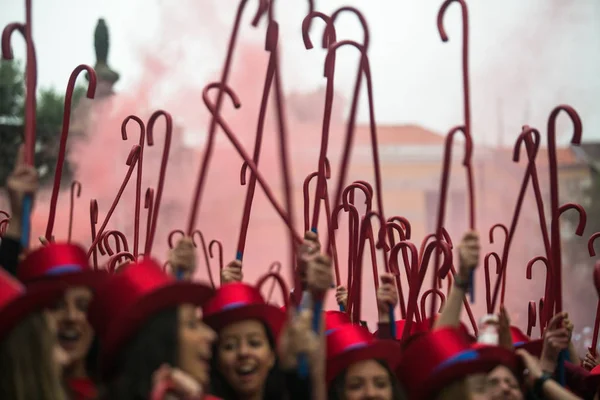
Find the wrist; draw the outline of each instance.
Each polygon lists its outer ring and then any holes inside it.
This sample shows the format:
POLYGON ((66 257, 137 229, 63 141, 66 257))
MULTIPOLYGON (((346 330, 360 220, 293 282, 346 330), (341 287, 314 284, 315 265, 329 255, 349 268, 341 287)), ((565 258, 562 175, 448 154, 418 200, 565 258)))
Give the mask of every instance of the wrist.
POLYGON ((542 372, 543 373, 547 373, 552 375, 556 368, 556 362, 546 359, 543 356, 540 361, 540 365, 542 372))
POLYGON ((378 322, 383 323, 391 323, 390 317, 388 312, 379 311, 378 320, 378 322))
POLYGON ((461 272, 454 277, 454 287, 459 289, 465 292, 469 290, 471 284, 470 279, 471 278, 467 275, 465 278, 461 272))
POLYGON ((16 220, 11 218, 11 221, 5 232, 4 236, 7 237, 17 240, 21 239, 22 232, 21 228, 22 224, 20 220, 16 220))
POLYGON ((539 398, 543 398, 544 387, 547 382, 548 381, 552 379, 552 375, 545 372, 540 376, 538 377, 534 380, 532 389, 534 394, 539 398))

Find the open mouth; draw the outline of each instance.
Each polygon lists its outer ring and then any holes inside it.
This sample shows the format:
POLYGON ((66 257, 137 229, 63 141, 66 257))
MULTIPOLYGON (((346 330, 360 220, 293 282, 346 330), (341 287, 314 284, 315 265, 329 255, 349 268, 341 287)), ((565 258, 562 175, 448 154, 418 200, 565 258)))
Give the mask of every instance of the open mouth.
POLYGON ((61 346, 66 349, 72 349, 77 343, 81 339, 81 334, 77 331, 73 329, 63 329, 58 331, 58 340, 61 346))
POLYGON ((243 365, 236 368, 235 371, 237 375, 243 378, 247 378, 251 376, 256 373, 258 369, 256 365, 243 365))

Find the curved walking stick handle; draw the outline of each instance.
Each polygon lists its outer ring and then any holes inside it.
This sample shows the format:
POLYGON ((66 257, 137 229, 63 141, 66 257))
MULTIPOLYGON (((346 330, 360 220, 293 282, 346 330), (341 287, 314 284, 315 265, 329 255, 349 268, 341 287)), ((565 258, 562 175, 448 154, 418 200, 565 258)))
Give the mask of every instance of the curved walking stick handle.
POLYGON ((56 163, 53 187, 50 202, 50 209, 45 234, 46 240, 51 240, 55 219, 56 210, 60 188, 60 184, 62 176, 62 172, 66 155, 66 146, 70 128, 71 113, 73 93, 75 89, 75 85, 78 77, 83 71, 87 72, 89 81, 86 96, 91 99, 94 99, 96 88, 96 74, 93 68, 87 65, 81 64, 73 70, 69 79, 65 95, 61 135, 59 145, 59 151, 56 163))

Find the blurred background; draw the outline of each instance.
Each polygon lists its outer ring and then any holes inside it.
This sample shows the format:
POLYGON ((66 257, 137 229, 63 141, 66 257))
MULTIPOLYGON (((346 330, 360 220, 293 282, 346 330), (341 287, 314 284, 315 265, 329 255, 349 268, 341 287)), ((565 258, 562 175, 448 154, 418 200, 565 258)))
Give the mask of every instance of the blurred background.
MULTIPOLYGON (((44 234, 60 134, 65 88, 72 70, 79 64, 101 65, 95 101, 83 97, 87 83, 82 75, 75 95, 68 146, 68 165, 63 176, 54 232, 57 241, 66 239, 69 207, 69 187, 74 179, 82 183, 81 197, 76 199, 73 240, 89 246, 90 240, 89 199, 98 200, 101 223, 127 171, 125 162, 131 146, 138 142, 139 128, 128 125, 129 139, 124 143, 119 132, 122 120, 133 113, 146 120, 156 108, 172 113, 175 125, 154 251, 156 258, 166 259, 168 232, 186 227, 210 118, 201 96, 205 85, 219 79, 238 3, 232 0, 172 0, 33 1, 33 30, 38 62, 38 140, 36 160, 44 185, 38 197, 33 220, 33 237, 44 234)), ((499 230, 492 245, 488 237, 489 228, 496 223, 510 224, 525 167, 525 155, 518 164, 511 160, 514 143, 524 123, 539 129, 543 138, 537 166, 549 222, 548 154, 545 146, 548 116, 555 106, 568 103, 578 111, 584 126, 583 145, 569 146, 573 126, 565 116, 558 118, 558 159, 561 202, 581 202, 589 217, 583 238, 575 236, 576 215, 566 215, 562 218, 564 307, 575 321, 577 343, 583 351, 590 337, 598 298, 591 280, 594 261, 587 253, 587 237, 600 230, 600 178, 600 3, 593 0, 506 0, 502 2, 469 2, 469 58, 477 224, 484 250, 501 254, 504 238, 499 230)), ((412 223, 412 240, 418 247, 424 237, 435 230, 445 135, 453 126, 463 124, 462 35, 460 6, 452 4, 444 19, 450 42, 442 43, 435 23, 441 1, 401 1, 315 0, 317 10, 330 14, 342 5, 356 6, 366 17, 370 33, 369 57, 372 75, 386 217, 405 216, 412 223)), ((279 1, 275 12, 280 25, 280 51, 294 189, 295 219, 299 233, 303 224, 302 182, 317 168, 325 89, 323 63, 326 53, 319 45, 324 23, 314 20, 311 35, 315 48, 307 51, 302 41, 301 24, 308 7, 305 1, 279 1)), ((241 159, 223 134, 219 134, 196 224, 208 241, 217 239, 223 242, 225 262, 234 259, 246 190, 240 183, 241 159)), ((258 2, 247 2, 229 81, 243 103, 239 111, 225 103, 222 114, 248 150, 252 152, 268 54, 264 49, 265 20, 254 29, 250 24, 258 2)), ((538 301, 544 294, 545 269, 536 264, 532 280, 525 279, 526 262, 544 252, 537 209, 529 186, 509 258, 506 303, 513 322, 525 330, 528 301, 538 301)), ((282 261, 284 277, 290 277, 287 230, 261 190, 257 188, 244 258, 245 281, 255 282, 274 261, 282 261)), ((2 186, 12 167, 22 125, 25 46, 19 37, 12 40, 16 61, 0 63, 0 177, 2 186)), ((332 166, 330 194, 337 183, 342 144, 358 66, 356 50, 339 50, 335 73, 335 98, 328 155, 332 166)), ((468 227, 468 198, 462 161, 464 142, 455 141, 445 224, 456 245, 468 227)), ((356 136, 347 183, 361 178, 375 184, 371 147, 366 86, 362 84, 356 136)), ((275 107, 268 110, 260 167, 283 205, 275 107)), ((129 184, 108 226, 133 237, 135 182, 129 184)), ((144 152, 143 194, 148 186, 156 188, 165 126, 161 120, 155 131, 156 144, 144 152)), ((362 316, 373 328, 376 321, 375 295, 369 255, 365 255, 362 316)), ((362 41, 364 35, 358 20, 348 13, 336 22, 337 38, 362 41)), ((0 0, 0 25, 24 20, 24 1, 0 0)), ((339 264, 343 283, 347 273, 347 217, 342 215, 337 237, 339 264)), ((475 315, 485 314, 485 282, 483 264, 476 275, 475 315)), ((204 255, 199 251, 198 279, 207 279, 204 255)), ((145 215, 142 211, 142 241, 145 235, 145 215)), ((212 258, 213 274, 217 275, 218 261, 212 258)), ((0 209, 7 209, 6 199, 1 198, 0 209)), ((328 308, 337 308, 331 295, 328 308)), ((492 283, 497 279, 491 264, 492 283)))

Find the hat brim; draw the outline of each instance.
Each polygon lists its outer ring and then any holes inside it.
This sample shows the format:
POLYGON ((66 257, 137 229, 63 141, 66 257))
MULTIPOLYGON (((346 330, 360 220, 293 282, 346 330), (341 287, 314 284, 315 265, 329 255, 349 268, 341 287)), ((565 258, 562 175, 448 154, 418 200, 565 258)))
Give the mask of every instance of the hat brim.
POLYGON ((24 283, 28 287, 34 287, 56 283, 64 284, 70 287, 77 286, 83 286, 94 290, 103 284, 110 276, 107 271, 101 270, 88 270, 86 271, 76 272, 45 276, 41 278, 24 283))
POLYGON ((216 331, 220 331, 226 326, 236 322, 254 319, 259 320, 267 325, 275 339, 278 339, 286 320, 286 313, 279 308, 268 304, 252 304, 250 305, 243 305, 238 307, 225 310, 204 317, 204 321, 216 331))
POLYGON ((378 340, 367 346, 347 351, 332 358, 327 358, 327 373, 326 380, 328 384, 345 369, 355 363, 372 359, 382 361, 387 364, 391 371, 395 371, 399 364, 401 356, 401 345, 394 340, 378 340))
POLYGON ((543 339, 537 339, 515 346, 515 349, 523 349, 527 351, 531 354, 538 358, 541 356, 543 347, 543 339))
POLYGON ((497 347, 482 347, 477 350, 478 356, 476 359, 471 359, 455 363, 433 373, 421 386, 415 398, 429 399, 434 397, 445 387, 456 381, 463 379, 470 375, 479 374, 487 374, 499 366, 504 366, 508 368, 518 377, 519 364, 513 352, 497 347))
POLYGON ((124 345, 136 334, 138 329, 152 316, 158 312, 183 304, 190 304, 201 307, 214 293, 213 289, 208 286, 198 283, 177 281, 161 287, 142 297, 127 309, 122 311, 111 321, 104 342, 100 344, 102 349, 100 359, 102 373, 105 378, 115 372, 114 364, 116 356, 124 345))
POLYGON ((36 311, 40 311, 51 306, 57 300, 61 297, 65 289, 62 285, 54 285, 53 286, 34 288, 26 291, 19 297, 10 302, 0 310, 0 321, 3 321, 0 325, 0 339, 7 334, 20 322, 32 313, 36 311))

